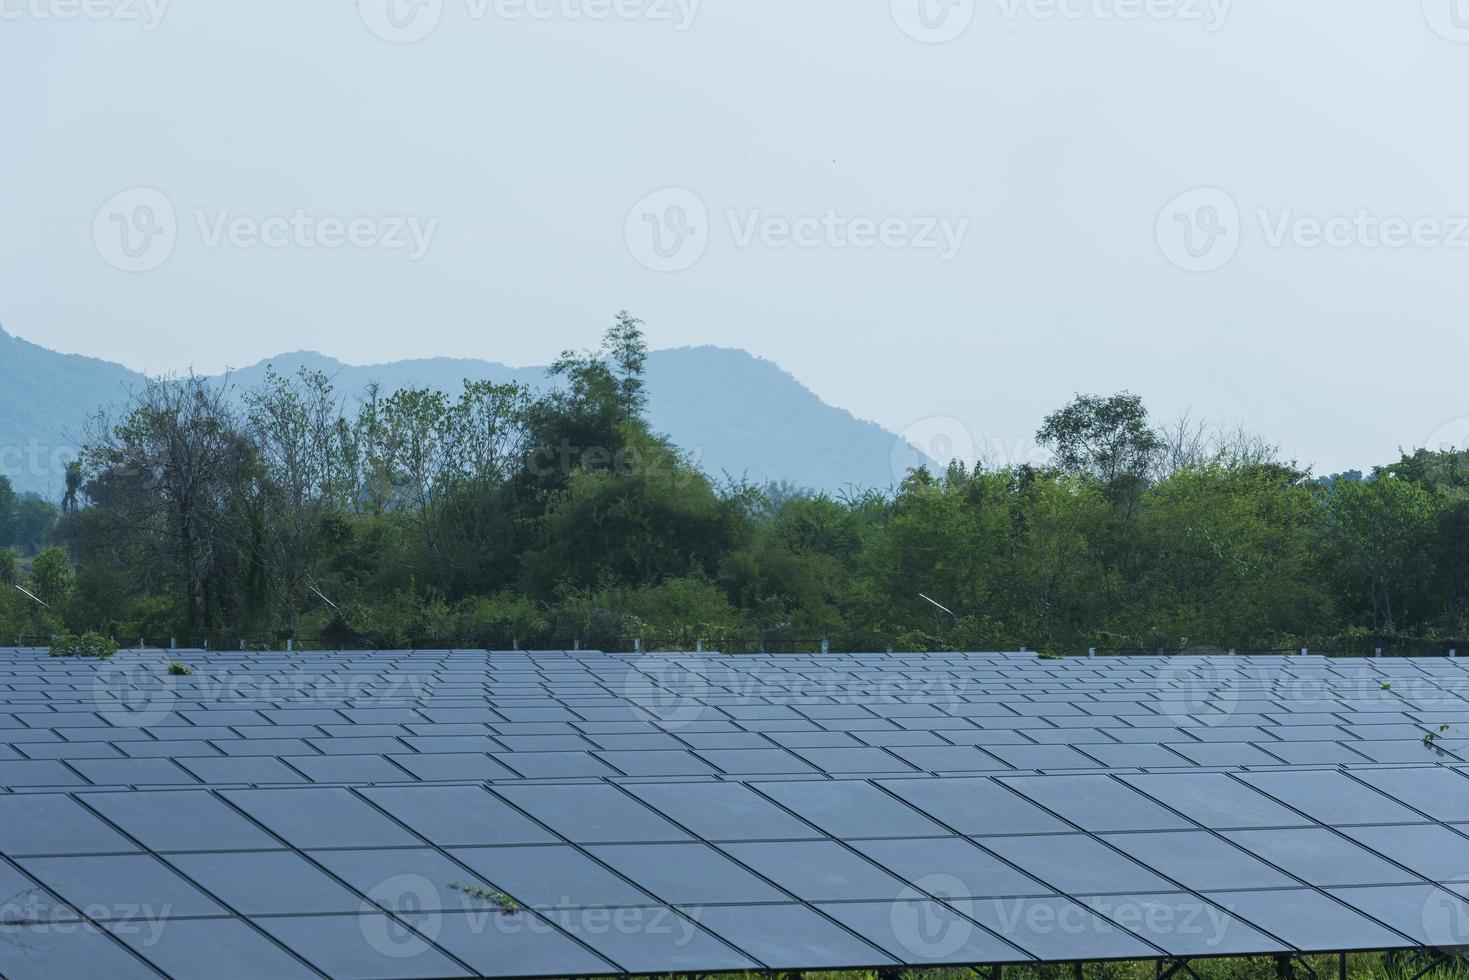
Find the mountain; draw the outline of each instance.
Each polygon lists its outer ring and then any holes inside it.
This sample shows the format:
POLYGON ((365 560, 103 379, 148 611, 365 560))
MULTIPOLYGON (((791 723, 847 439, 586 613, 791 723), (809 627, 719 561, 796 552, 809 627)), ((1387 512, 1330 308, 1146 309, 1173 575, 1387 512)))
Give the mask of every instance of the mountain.
MULTIPOLYGON (((687 347, 650 352, 646 367, 649 418, 653 427, 689 453, 709 476, 744 477, 754 482, 783 481, 802 487, 837 492, 855 487, 886 489, 900 480, 904 468, 925 461, 917 450, 901 445, 893 433, 826 403, 778 365, 734 348, 687 347)), ((0 448, 0 467, 18 489, 59 496, 64 463, 29 465, 23 450, 34 443, 49 452, 69 449, 78 444, 84 420, 99 409, 124 402, 129 389, 143 382, 143 376, 110 362, 52 351, 0 332, 0 448)), ((536 388, 545 384, 544 367, 517 368, 480 359, 430 358, 355 367, 316 352, 300 351, 280 355, 231 372, 230 381, 242 387, 260 383, 268 366, 289 376, 302 367, 326 373, 341 392, 358 393, 375 381, 386 392, 413 385, 457 392, 464 380, 518 381, 536 388)))
POLYGON ((35 492, 57 500, 64 491, 65 464, 76 456, 87 420, 100 410, 124 402, 130 390, 143 382, 143 376, 111 362, 83 356, 61 354, 10 335, 0 328, 0 474, 8 476, 17 492, 35 492))

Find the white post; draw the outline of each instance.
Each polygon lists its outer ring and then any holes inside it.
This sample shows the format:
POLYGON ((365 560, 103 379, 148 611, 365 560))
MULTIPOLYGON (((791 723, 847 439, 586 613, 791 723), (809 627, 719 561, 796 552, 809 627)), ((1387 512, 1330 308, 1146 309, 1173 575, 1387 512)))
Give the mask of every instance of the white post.
POLYGON ((1228 652, 1228 656, 1235 656, 1238 654, 1234 648, 1230 648, 1228 652))
POLYGON ((286 645, 286 652, 294 652, 294 642, 293 638, 288 638, 286 645))
POLYGON ((1097 650, 1094 646, 1088 649, 1088 658, 1095 658, 1097 655, 1097 650))
POLYGON ((641 653, 641 638, 634 638, 634 653, 641 653))
POLYGON ((824 638, 821 642, 821 653, 824 655, 829 653, 829 641, 824 638))
POLYGON ((170 650, 172 651, 177 649, 177 644, 176 637, 170 637, 170 650))
POLYGON ((1375 651, 1375 658, 1381 658, 1383 653, 1382 648, 1378 647, 1375 651))
POLYGON ((696 641, 696 653, 704 653, 704 645, 701 639, 696 641))
POLYGON ((573 651, 580 651, 580 643, 579 638, 574 638, 573 645, 573 651))

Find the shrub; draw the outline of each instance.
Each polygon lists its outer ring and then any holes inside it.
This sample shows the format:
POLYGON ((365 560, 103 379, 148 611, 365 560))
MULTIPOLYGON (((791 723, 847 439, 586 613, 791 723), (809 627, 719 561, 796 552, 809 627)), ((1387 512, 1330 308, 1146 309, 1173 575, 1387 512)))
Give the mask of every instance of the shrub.
POLYGON ((50 650, 50 657, 94 657, 106 659, 115 654, 118 648, 115 642, 95 632, 87 632, 79 636, 71 633, 60 634, 56 637, 50 650))
POLYGON ((192 668, 185 664, 177 662, 171 662, 168 666, 167 671, 169 675, 178 676, 186 676, 193 674, 192 668))

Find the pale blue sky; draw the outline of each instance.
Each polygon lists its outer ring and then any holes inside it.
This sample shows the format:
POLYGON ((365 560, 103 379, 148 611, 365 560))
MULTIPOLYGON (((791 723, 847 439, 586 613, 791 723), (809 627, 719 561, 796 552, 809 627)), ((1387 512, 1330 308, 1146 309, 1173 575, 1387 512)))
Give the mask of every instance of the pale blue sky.
POLYGON ((999 456, 1022 456, 1040 417, 1077 391, 1137 390, 1160 417, 1181 413, 1237 419, 1323 471, 1370 464, 1469 416, 1464 376, 1469 288, 1469 118, 1469 0, 1290 0, 948 0, 870 0, 427 0, 414 21, 409 0, 88 0, 96 17, 64 18, 81 0, 0 0, 0 324, 31 341, 148 370, 218 369, 305 346, 357 363, 444 354, 531 364, 592 341, 622 306, 644 316, 654 346, 735 345, 779 362, 829 401, 899 431, 952 417, 999 456))

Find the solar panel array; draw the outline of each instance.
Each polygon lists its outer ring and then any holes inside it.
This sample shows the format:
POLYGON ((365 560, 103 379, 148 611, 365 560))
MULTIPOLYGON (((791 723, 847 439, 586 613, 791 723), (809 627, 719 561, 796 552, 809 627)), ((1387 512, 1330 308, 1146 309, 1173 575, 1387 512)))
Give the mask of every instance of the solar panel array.
POLYGON ((1449 946, 1469 942, 1469 776, 1461 770, 1456 725, 1469 721, 1469 674, 1458 660, 1331 660, 1313 657, 1040 660, 1032 655, 952 654, 751 657, 454 652, 308 654, 122 653, 108 662, 48 659, 41 651, 0 651, 0 974, 10 977, 132 976, 529 977, 1137 959, 1449 946), (168 675, 168 660, 189 662, 193 675, 168 675))

